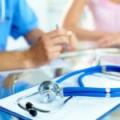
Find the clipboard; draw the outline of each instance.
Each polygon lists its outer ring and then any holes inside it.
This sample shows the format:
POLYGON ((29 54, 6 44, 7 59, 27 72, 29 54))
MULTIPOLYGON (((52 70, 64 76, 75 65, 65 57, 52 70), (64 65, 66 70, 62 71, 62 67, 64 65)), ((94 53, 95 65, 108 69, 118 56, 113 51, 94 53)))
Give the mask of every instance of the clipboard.
MULTIPOLYGON (((63 109, 61 109, 55 113, 53 114, 46 114, 40 113, 37 118, 31 117, 28 112, 25 111, 20 109, 17 105, 16 101, 19 97, 23 97, 28 94, 33 93, 38 89, 38 86, 36 86, 34 87, 29 89, 21 92, 14 95, 1 100, 0 101, 0 111, 2 111, 14 116, 23 120, 59 120, 73 120, 75 116, 78 117, 82 118, 80 119, 91 120, 102 120, 105 116, 109 114, 113 111, 118 107, 120 106, 120 101, 119 97, 117 98, 100 98, 82 97, 75 97, 68 101, 66 105, 65 105, 63 109), (85 114, 88 113, 87 115, 85 114), (9 104, 8 102, 9 100, 9 104)), ((66 84, 65 82, 64 85, 68 85, 73 83, 69 83, 71 80, 67 81, 66 80, 66 84)), ((90 82, 91 81, 90 79, 93 79, 93 77, 89 78, 89 80, 90 82)), ((91 85, 95 82, 93 80, 93 83, 91 82, 91 85)), ((77 78, 71 78, 73 80, 77 78)), ((96 83, 97 85, 97 80, 96 83)), ((117 82, 119 81, 114 81, 117 82)))

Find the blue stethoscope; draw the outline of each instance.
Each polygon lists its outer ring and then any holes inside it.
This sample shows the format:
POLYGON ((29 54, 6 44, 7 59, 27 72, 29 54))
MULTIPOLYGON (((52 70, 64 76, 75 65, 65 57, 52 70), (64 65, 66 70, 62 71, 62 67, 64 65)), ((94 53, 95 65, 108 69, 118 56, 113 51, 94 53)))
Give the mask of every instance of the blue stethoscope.
POLYGON ((63 103, 65 103, 73 97, 76 96, 81 96, 98 97, 120 97, 120 88, 103 88, 89 87, 85 87, 84 84, 83 78, 89 75, 93 75, 97 73, 103 73, 103 74, 107 72, 115 72, 120 73, 120 66, 111 66, 107 65, 109 66, 98 66, 92 67, 85 69, 81 70, 77 70, 66 74, 56 80, 56 82, 49 81, 45 81, 40 84, 37 92, 36 92, 32 94, 18 99, 17 102, 19 107, 29 112, 30 114, 31 115, 35 117, 36 116, 38 111, 40 112, 47 113, 51 111, 49 110, 44 110, 39 108, 33 107, 35 106, 31 103, 30 102, 26 103, 26 106, 24 106, 19 102, 22 100, 26 98, 28 98, 37 94, 40 96, 40 102, 44 104, 46 103, 47 104, 55 101, 59 98, 61 99, 67 97, 67 99, 65 99, 63 103), (59 83, 60 84, 65 81, 70 79, 72 77, 77 75, 79 75, 78 79, 77 80, 79 86, 75 87, 62 87, 64 88, 59 87, 59 83))
POLYGON ((67 74, 62 77, 56 81, 58 82, 56 83, 60 83, 70 78, 71 77, 73 77, 75 75, 82 74, 78 77, 78 81, 79 87, 67 87, 63 88, 63 95, 66 96, 83 96, 98 97, 107 97, 105 96, 114 97, 120 97, 120 88, 101 88, 89 87, 85 87, 84 85, 83 78, 89 75, 92 75, 98 73, 103 73, 103 74, 107 72, 118 72, 119 74, 120 70, 120 66, 95 66, 97 67, 93 67, 86 69, 82 70, 78 70, 67 74))

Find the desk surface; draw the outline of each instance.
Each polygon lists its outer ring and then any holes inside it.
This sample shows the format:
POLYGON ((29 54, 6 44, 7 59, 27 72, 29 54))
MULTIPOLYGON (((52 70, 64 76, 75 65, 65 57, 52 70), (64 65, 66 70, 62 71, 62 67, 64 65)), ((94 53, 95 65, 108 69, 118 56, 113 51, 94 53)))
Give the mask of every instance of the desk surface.
POLYGON ((102 118, 102 120, 120 120, 120 106, 117 107, 117 108, 113 110, 110 114, 106 115, 105 114, 102 118))
MULTIPOLYGON (((66 106, 55 114, 50 114, 48 115, 39 113, 41 114, 36 118, 35 117, 34 120, 53 120, 73 120, 75 115, 77 117, 80 117, 81 119, 90 120, 94 120, 98 118, 111 111, 114 107, 118 106, 118 105, 120 102, 119 98, 109 98, 111 99, 105 98, 93 98, 81 97, 77 97, 72 99, 65 105, 66 106), (86 115, 87 112, 87 117, 86 115), (73 114, 70 114, 71 113, 73 114)), ((20 113, 20 115, 27 117, 31 119, 33 119, 30 115, 26 112, 18 107, 16 101, 18 98, 27 95, 29 93, 31 94, 37 90, 37 87, 32 87, 34 88, 29 89, 14 95, 9 97, 2 100, 0 100, 0 106, 8 109, 9 110, 16 113, 16 111, 20 113), (8 102, 9 100, 9 104, 8 102)), ((117 115, 119 117, 120 110, 116 111, 118 112, 114 112, 109 115, 106 117, 103 118, 106 120, 118 120, 116 119, 117 115)), ((81 62, 75 62, 73 58, 72 63, 77 63, 77 64, 81 62)), ((77 66, 78 69, 78 67, 80 68, 82 66, 77 66)), ((82 60, 83 64, 85 61, 83 62, 82 60)), ((11 112, 9 113, 13 114, 11 112)), ((85 60, 84 58, 83 60, 85 60)))
MULTIPOLYGON (((19 113, 21 115, 31 119, 38 120, 62 120, 72 120, 76 117, 74 116, 81 118, 81 119, 90 120, 94 120, 99 118, 107 113, 112 112, 113 108, 119 105, 120 101, 120 99, 118 98, 100 98, 82 97, 75 97, 73 98, 64 105, 63 108, 54 113, 55 112, 47 114, 39 113, 39 115, 35 118, 31 117, 27 112, 18 107, 16 100, 21 97, 23 97, 27 95, 31 94, 37 91, 38 90, 38 86, 36 86, 34 87, 29 89, 14 95, 9 97, 2 100, 0 100, 0 106, 3 107, 15 113, 19 113), (87 112, 87 116, 86 114, 87 112), (71 113, 73 114, 70 114, 71 113)), ((25 103, 32 100, 32 102, 36 103, 36 100, 38 103, 39 99, 39 96, 38 99, 28 99, 25 101, 24 101, 25 103)), ((68 82, 67 82, 63 84, 65 85, 69 85, 72 83, 68 82)), ((70 78, 72 79, 68 81, 72 81, 73 79, 74 78, 70 78)), ((36 104, 34 105, 39 105, 37 106, 41 107, 40 105, 36 104)), ((11 112, 9 113, 13 114, 11 112)), ((90 77, 89 80, 90 82, 90 77)), ((75 77, 74 79, 76 79, 75 77)), ((92 77, 91 79, 93 79, 92 77)))

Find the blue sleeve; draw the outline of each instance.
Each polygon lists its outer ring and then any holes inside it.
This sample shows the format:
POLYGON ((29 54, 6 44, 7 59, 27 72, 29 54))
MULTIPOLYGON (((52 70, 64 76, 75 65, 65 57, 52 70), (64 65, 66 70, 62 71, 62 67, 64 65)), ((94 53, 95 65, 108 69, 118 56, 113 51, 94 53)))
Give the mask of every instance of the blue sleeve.
POLYGON ((13 19, 12 23, 11 34, 15 39, 19 37, 19 36, 23 36, 27 34, 29 32, 38 27, 38 23, 36 15, 35 15, 28 5, 26 0, 18 0, 18 2, 16 4, 14 11, 13 19))

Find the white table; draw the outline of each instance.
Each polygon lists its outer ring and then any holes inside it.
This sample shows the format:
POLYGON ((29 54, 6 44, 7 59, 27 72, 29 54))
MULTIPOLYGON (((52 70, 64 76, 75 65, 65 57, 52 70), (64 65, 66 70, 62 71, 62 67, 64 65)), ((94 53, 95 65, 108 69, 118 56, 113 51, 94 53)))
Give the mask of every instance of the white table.
MULTIPOLYGON (((51 113, 40 113, 36 116, 38 117, 33 117, 26 111, 25 111, 18 107, 17 102, 16 102, 18 98, 23 97, 30 94, 34 93, 38 88, 38 86, 36 86, 34 87, 29 89, 14 95, 1 100, 0 101, 0 110, 3 111, 4 111, 12 115, 22 119, 23 120, 30 120, 28 119, 37 120, 73 120, 79 118, 82 120, 93 120, 98 119, 98 120, 104 115, 107 113, 110 113, 115 107, 119 106, 120 102, 120 98, 99 98, 81 97, 77 97, 73 98, 66 103, 63 107, 55 112, 51 113)), ((73 83, 69 82, 76 79, 76 78, 69 80, 69 81, 64 83, 64 85, 73 85, 73 83)), ((39 101, 39 99, 36 100, 29 99, 24 102, 31 101, 39 101)), ((94 83, 91 83, 91 85, 94 84, 98 85, 96 80, 96 84, 94 80, 94 83)), ((93 78, 89 78, 89 80, 90 81, 90 79, 94 79, 93 78)), ((39 94, 38 97, 39 98, 39 94)), ((33 103, 34 105, 34 102, 33 103)))
MULTIPOLYGON (((16 102, 18 98, 26 96, 26 95, 34 93, 38 88, 38 86, 36 86, 34 87, 19 93, 11 96, 4 99, 0 100, 0 110, 3 111, 4 111, 12 115, 17 117, 26 119, 41 120, 74 120, 75 118, 79 118, 82 120, 93 120, 98 119, 105 115, 106 114, 111 112, 115 107, 119 106, 120 102, 120 99, 118 98, 99 98, 81 97, 76 97, 67 102, 63 107, 63 108, 54 113, 45 114, 41 113, 39 113, 37 117, 34 118, 30 116, 28 112, 25 111, 18 107, 17 102, 16 102)), ((84 65, 85 68, 84 62, 85 63, 88 61, 89 58, 87 54, 87 59, 85 56, 82 62, 81 58, 82 60, 81 56, 84 54, 82 53, 81 52, 80 60, 77 58, 79 62, 77 63, 77 62, 73 60, 73 63, 76 63, 78 64, 77 68, 82 68, 81 65, 84 65), (86 60, 87 60, 87 61, 83 61, 86 60)), ((93 82, 93 78, 89 78, 89 80, 88 84, 90 84, 93 86, 97 84, 102 85, 100 83, 104 83, 103 81, 101 82, 98 80, 100 82, 94 81, 93 82), (90 79, 92 79, 93 83, 91 83, 90 79)), ((79 56, 79 53, 74 53, 72 54, 68 54, 67 57, 75 56, 79 56)), ((103 64, 109 63, 107 59, 107 63, 104 59, 104 62, 101 63, 103 64)), ((112 60, 109 64, 117 63, 116 62, 112 60)), ((64 85, 72 85, 69 82, 64 85)), ((119 88, 120 86, 119 84, 115 83, 119 88)), ((73 79, 68 81, 76 80, 72 78, 70 78, 73 79)), ((119 55, 115 56, 118 57, 120 57, 119 55)), ((65 56, 66 55, 62 56, 64 58, 65 56)), ((45 72, 46 74, 46 70, 45 68, 45 72)), ((116 58, 115 57, 111 57, 114 58, 116 58)), ((117 60, 117 59, 118 58, 114 59, 117 60)), ((39 79, 41 78, 42 80, 41 76, 39 79)), ((109 82, 104 82, 107 83, 109 82)), ((111 58, 107 58, 109 59, 111 58)), ((49 76, 48 74, 47 76, 49 76)), ((118 66, 118 63, 117 64, 118 66)), ((35 77, 36 79, 36 76, 35 77)), ((27 77, 26 78, 27 80, 27 77)), ((29 99, 28 100, 29 102, 29 99)))

